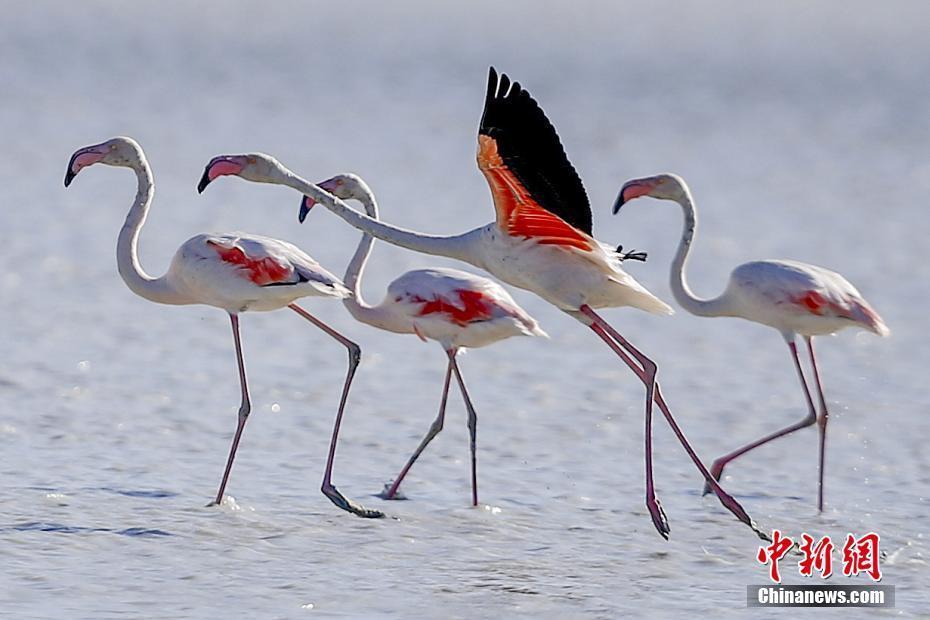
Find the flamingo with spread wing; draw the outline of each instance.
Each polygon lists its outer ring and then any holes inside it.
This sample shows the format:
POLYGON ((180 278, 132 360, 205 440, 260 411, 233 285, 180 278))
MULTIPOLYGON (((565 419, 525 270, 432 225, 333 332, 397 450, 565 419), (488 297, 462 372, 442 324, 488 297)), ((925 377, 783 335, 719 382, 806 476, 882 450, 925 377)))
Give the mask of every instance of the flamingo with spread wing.
POLYGON ((490 187, 496 213, 496 221, 463 234, 447 236, 430 235, 397 227, 359 213, 332 195, 296 175, 268 154, 221 155, 210 160, 199 183, 200 190, 220 175, 235 175, 247 180, 288 186, 311 198, 357 228, 387 242, 419 252, 457 259, 485 270, 507 284, 533 292, 587 326, 606 343, 643 384, 646 392, 645 413, 646 504, 656 529, 666 539, 670 530, 667 519, 655 493, 652 471, 652 409, 655 402, 697 468, 726 508, 758 534, 765 537, 739 503, 722 489, 697 456, 672 415, 656 380, 657 365, 601 317, 597 309, 628 306, 658 314, 671 314, 671 308, 648 291, 622 268, 623 255, 592 237, 590 206, 582 182, 567 158, 556 131, 534 99, 521 85, 491 69, 479 131, 477 162, 490 187))

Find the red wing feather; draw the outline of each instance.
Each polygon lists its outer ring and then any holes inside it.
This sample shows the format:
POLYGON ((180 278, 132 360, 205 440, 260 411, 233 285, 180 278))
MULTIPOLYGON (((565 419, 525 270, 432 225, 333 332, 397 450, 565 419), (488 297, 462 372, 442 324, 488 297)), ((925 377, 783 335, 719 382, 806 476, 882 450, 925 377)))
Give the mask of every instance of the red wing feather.
POLYGON ((235 246, 227 247, 213 241, 206 242, 215 248, 221 260, 239 267, 243 275, 256 284, 260 286, 286 281, 292 274, 292 268, 288 265, 284 265, 270 257, 254 258, 250 257, 240 248, 235 246))
MULTIPOLYGON (((490 68, 484 109, 479 126, 479 142, 478 163, 495 192, 495 202, 502 201, 498 195, 501 187, 509 188, 510 193, 517 193, 521 208, 534 208, 552 215, 561 222, 590 237, 592 233, 592 220, 589 201, 580 178, 568 159, 555 129, 535 100, 516 82, 490 68), (488 171, 502 166, 507 172, 506 179, 489 175, 488 171)), ((571 245, 580 244, 579 240, 569 233, 562 234, 564 227, 557 223, 546 222, 541 232, 549 236, 549 229, 558 229, 552 239, 567 235, 571 245)), ((531 237, 540 223, 536 217, 531 223, 516 222, 516 228, 526 230, 531 237)))
POLYGON ((419 312, 420 316, 438 313, 445 315, 453 322, 460 326, 464 326, 471 322, 487 320, 493 316, 492 308, 483 294, 479 291, 461 289, 454 292, 460 297, 458 304, 439 296, 431 300, 417 299, 413 300, 423 304, 419 312))
POLYGON ((822 316, 828 313, 839 317, 856 320, 857 318, 851 308, 846 307, 828 298, 816 291, 810 290, 804 294, 791 299, 792 303, 803 308, 814 315, 822 316))
POLYGON ((592 250, 590 238, 554 214, 541 207, 512 171, 508 168, 499 154, 495 139, 485 135, 479 135, 478 165, 490 185, 497 215, 497 224, 504 231, 511 235, 535 238, 540 244, 551 244, 574 247, 584 250, 592 250))

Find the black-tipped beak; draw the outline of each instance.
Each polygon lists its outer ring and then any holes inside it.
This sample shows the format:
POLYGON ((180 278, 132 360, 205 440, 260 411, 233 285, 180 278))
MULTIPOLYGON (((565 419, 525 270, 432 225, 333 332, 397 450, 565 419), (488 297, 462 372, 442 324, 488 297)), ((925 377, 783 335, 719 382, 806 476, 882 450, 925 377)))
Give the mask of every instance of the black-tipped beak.
POLYGON ((304 196, 301 201, 301 203, 298 218, 300 223, 303 223, 315 203, 312 199, 307 196, 304 196))
POLYGON ((621 208, 626 202, 624 198, 624 190, 627 188, 623 187, 620 191, 616 200, 613 207, 612 212, 615 216, 619 212, 621 208))
POLYGON ((79 151, 74 154, 70 158, 64 179, 64 186, 69 188, 69 186, 77 174, 74 170, 74 165, 78 155, 79 151))
POLYGON ((202 193, 209 184, 210 184, 211 180, 209 177, 209 166, 207 166, 197 186, 198 193, 202 193))

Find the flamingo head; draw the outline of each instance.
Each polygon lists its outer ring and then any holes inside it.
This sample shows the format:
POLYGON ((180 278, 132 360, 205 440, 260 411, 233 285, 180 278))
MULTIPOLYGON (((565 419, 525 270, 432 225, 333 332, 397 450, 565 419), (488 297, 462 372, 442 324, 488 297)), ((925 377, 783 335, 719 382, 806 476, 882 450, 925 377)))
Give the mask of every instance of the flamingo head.
POLYGON ((618 213, 621 207, 630 200, 644 196, 668 200, 679 201, 687 197, 689 193, 686 183, 679 175, 667 173, 628 181, 622 186, 613 208, 613 214, 618 213))
POLYGON ((99 144, 83 147, 74 152, 70 159, 64 180, 64 184, 67 188, 81 169, 97 163, 101 163, 113 166, 132 167, 140 166, 145 159, 141 148, 137 142, 131 138, 119 136, 99 144))
POLYGON ((272 182, 282 177, 284 168, 274 157, 261 153, 252 153, 239 155, 222 155, 215 157, 207 164, 197 187, 200 194, 212 181, 221 176, 237 176, 253 182, 272 182))
MULTIPOLYGON (((342 173, 334 176, 317 184, 320 189, 342 200, 357 199, 365 195, 370 195, 371 191, 361 177, 352 173, 342 173)), ((306 195, 301 200, 299 215, 299 220, 302 224, 317 201, 306 195)))

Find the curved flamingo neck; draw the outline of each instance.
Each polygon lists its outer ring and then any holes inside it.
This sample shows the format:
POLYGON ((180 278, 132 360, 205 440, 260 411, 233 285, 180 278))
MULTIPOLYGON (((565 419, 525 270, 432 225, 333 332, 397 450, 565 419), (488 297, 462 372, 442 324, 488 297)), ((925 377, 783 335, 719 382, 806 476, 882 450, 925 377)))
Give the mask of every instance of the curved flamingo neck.
POLYGON ((422 253, 452 258, 475 264, 478 259, 471 250, 472 237, 470 233, 453 236, 443 236, 429 235, 401 228, 385 223, 356 211, 311 183, 299 177, 279 164, 274 176, 263 179, 267 182, 285 185, 311 197, 316 202, 321 204, 352 226, 377 238, 392 244, 422 253))
POLYGON ((670 286, 675 299, 686 311, 699 316, 727 316, 732 314, 729 309, 730 301, 726 292, 716 298, 708 299, 700 298, 693 293, 687 281, 685 271, 694 237, 697 229, 697 213, 691 194, 687 187, 683 187, 681 196, 675 200, 682 208, 684 219, 682 236, 672 263, 670 273, 670 286))
MULTIPOLYGON (((363 273, 374 243, 374 236, 364 231, 362 237, 352 258, 347 267, 344 278, 344 284, 353 292, 352 296, 343 299, 344 305, 356 320, 371 325, 383 327, 387 324, 388 319, 379 306, 372 306, 365 301, 362 295, 361 284, 363 273)), ((360 202, 363 206, 367 215, 374 220, 378 220, 379 214, 376 199, 369 188, 359 183, 354 183, 350 186, 351 193, 350 197, 360 202)))
POLYGON ((128 287, 139 296, 158 303, 179 304, 192 303, 172 287, 165 276, 155 278, 146 273, 140 263, 137 250, 139 234, 146 219, 154 194, 154 184, 151 169, 140 152, 139 161, 131 166, 136 174, 138 182, 136 197, 119 234, 117 246, 117 261, 119 273, 128 287))

